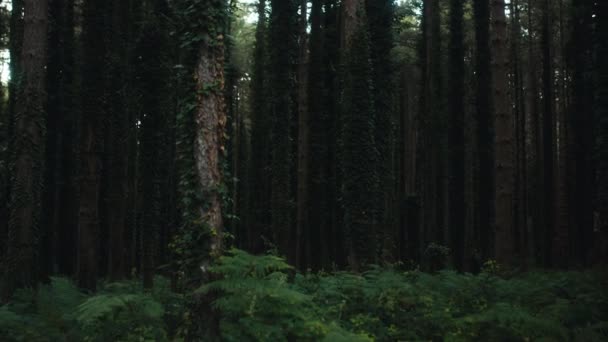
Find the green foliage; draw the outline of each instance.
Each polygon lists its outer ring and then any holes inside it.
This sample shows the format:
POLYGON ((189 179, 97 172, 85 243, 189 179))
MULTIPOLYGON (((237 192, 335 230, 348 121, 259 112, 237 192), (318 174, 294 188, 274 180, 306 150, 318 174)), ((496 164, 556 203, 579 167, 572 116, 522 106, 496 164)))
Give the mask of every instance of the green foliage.
POLYGON ((361 275, 342 273, 324 276, 312 275, 298 277, 296 282, 304 292, 313 296, 315 302, 323 305, 326 319, 338 319, 346 329, 372 336, 378 341, 411 340, 538 340, 546 339, 554 341, 581 340, 598 341, 606 339, 606 320, 608 316, 608 299, 603 289, 606 285, 605 275, 578 272, 562 273, 529 273, 517 278, 505 279, 486 273, 475 276, 448 271, 431 274, 417 272, 399 272, 391 269, 375 268, 361 275))
POLYGON ((26 290, 18 291, 10 304, 0 307, 0 335, 4 341, 170 341, 191 340, 209 340, 192 333, 190 326, 216 324, 216 339, 227 341, 400 341, 427 340, 462 341, 605 341, 608 337, 608 274, 599 272, 531 272, 508 278, 485 272, 475 275, 444 271, 431 274, 418 271, 403 272, 391 267, 374 267, 361 274, 343 272, 310 274, 298 274, 283 259, 270 255, 254 256, 238 250, 232 250, 209 269, 213 279, 199 288, 192 297, 171 293, 167 279, 155 279, 155 288, 146 292, 137 281, 105 284, 97 295, 86 296, 65 279, 54 278, 51 284, 40 287, 37 292, 26 290))
POLYGON ((156 288, 144 293, 139 281, 108 284, 96 295, 88 296, 75 287, 70 281, 62 278, 53 278, 50 284, 42 286, 37 290, 21 290, 17 292, 10 303, 0 308, 0 336, 9 341, 48 341, 52 340, 63 341, 167 341, 166 325, 177 316, 182 316, 181 309, 175 311, 175 306, 182 307, 180 296, 170 292, 167 281, 161 278, 155 279, 156 288))
POLYGON ((262 256, 253 256, 238 250, 232 250, 230 254, 221 258, 217 266, 212 267, 211 271, 220 277, 199 289, 201 293, 214 297, 213 305, 221 317, 220 324, 221 339, 227 341, 271 341, 304 340, 352 341, 367 340, 363 337, 345 331, 337 324, 323 319, 320 308, 313 303, 311 296, 300 291, 288 281, 293 268, 277 257, 268 255, 262 256))

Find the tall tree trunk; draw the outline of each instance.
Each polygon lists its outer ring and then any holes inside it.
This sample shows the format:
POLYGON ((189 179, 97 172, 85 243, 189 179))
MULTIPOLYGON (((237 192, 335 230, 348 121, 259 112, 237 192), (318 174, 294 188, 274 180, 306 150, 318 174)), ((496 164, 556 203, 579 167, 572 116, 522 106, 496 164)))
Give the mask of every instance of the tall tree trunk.
POLYGON ((514 150, 513 124, 508 95, 508 71, 507 36, 505 10, 505 0, 492 0, 492 26, 494 35, 492 40, 494 56, 492 61, 494 102, 494 116, 496 132, 495 141, 496 154, 495 167, 496 184, 495 201, 495 257, 498 262, 505 265, 512 265, 514 256, 513 206, 514 150))
POLYGON ((545 224, 543 234, 546 241, 546 246, 544 258, 544 264, 549 267, 552 264, 553 254, 553 240, 555 232, 554 221, 555 223, 555 200, 554 153, 554 108, 553 85, 553 68, 551 48, 552 35, 551 31, 550 10, 550 0, 543 0, 542 37, 542 45, 543 65, 542 69, 543 91, 543 124, 542 128, 543 144, 543 211, 545 224))
POLYGON ((371 91, 373 83, 370 60, 371 56, 370 39, 366 24, 365 8, 362 1, 355 0, 355 5, 348 1, 343 3, 343 11, 346 21, 343 26, 351 31, 343 31, 346 47, 343 57, 343 93, 339 132, 341 140, 340 150, 342 183, 342 199, 343 203, 345 236, 349 266, 357 271, 361 265, 377 262, 378 243, 376 231, 378 227, 377 195, 379 190, 378 162, 379 158, 375 142, 373 95, 371 91))
POLYGON ((596 97, 597 99, 597 120, 599 124, 597 129, 598 143, 598 154, 596 158, 598 163, 596 209, 598 213, 598 218, 596 233, 599 237, 594 237, 596 250, 601 254, 599 255, 604 263, 608 263, 608 63, 604 62, 603 57, 608 55, 608 2, 604 1, 600 1, 596 3, 596 13, 598 18, 595 35, 596 47, 596 57, 595 64, 598 77, 596 97))
MULTIPOLYGON (((194 158, 199 185, 207 206, 200 208, 201 218, 211 230, 212 234, 209 243, 209 252, 212 257, 218 257, 223 247, 223 235, 222 204, 219 190, 222 183, 222 177, 220 164, 224 148, 224 138, 226 122, 226 108, 223 94, 224 86, 224 38, 220 35, 210 37, 214 40, 213 46, 203 41, 198 48, 198 59, 194 77, 196 82, 197 98, 197 108, 195 112, 195 118, 196 134, 194 144, 194 158), (210 90, 209 85, 214 85, 210 90)), ((226 10, 223 0, 214 0, 208 5, 208 9, 216 12, 217 18, 222 18, 226 10)), ((220 19, 211 20, 210 25, 221 25, 220 19)), ((213 28, 209 25, 203 33, 211 34, 213 28)))
POLYGON ((292 210, 293 193, 291 189, 293 179, 292 168, 293 163, 292 146, 292 136, 291 132, 293 112, 294 77, 293 73, 294 59, 293 51, 297 50, 296 42, 297 30, 296 14, 297 8, 294 0, 272 0, 269 33, 269 49, 270 67, 269 71, 270 99, 270 110, 272 122, 271 205, 271 209, 273 242, 282 254, 288 252, 288 242, 293 223, 292 210))
POLYGON ((571 203, 573 219, 573 228, 570 232, 566 230, 557 232, 555 239, 556 256, 561 258, 555 261, 561 261, 563 265, 568 257, 585 266, 589 266, 592 261, 590 251, 593 244, 594 217, 593 202, 596 172, 593 164, 593 153, 595 146, 594 112, 593 73, 593 30, 594 0, 574 0, 573 5, 573 25, 572 38, 574 55, 572 56, 573 82, 573 103, 569 114, 572 142, 572 168, 574 172, 570 192, 572 196, 571 203), (573 241, 572 249, 573 255, 559 255, 559 250, 568 250, 568 241, 573 241))
POLYGON ((48 4, 46 0, 24 0, 24 24, 23 47, 20 59, 22 70, 21 80, 15 103, 15 116, 14 137, 15 161, 12 175, 9 226, 6 264, 4 298, 10 297, 17 288, 36 287, 38 279, 38 251, 40 234, 41 200, 44 161, 45 141, 46 67, 48 19, 48 4))
POLYGON ((100 222, 99 218, 101 173, 103 146, 103 125, 105 118, 105 107, 106 103, 104 81, 104 73, 106 49, 105 23, 106 3, 102 0, 85 0, 83 11, 83 69, 82 73, 83 81, 83 93, 80 150, 81 159, 80 172, 80 201, 78 225, 78 283, 80 287, 94 291, 96 287, 98 271, 98 240, 100 232, 100 222))
POLYGON ((5 257, 7 246, 7 242, 9 226, 8 226, 10 211, 9 207, 11 195, 12 173, 15 157, 15 107, 17 88, 21 74, 21 51, 23 43, 23 0, 13 0, 9 26, 9 50, 10 60, 9 69, 11 77, 8 84, 8 105, 6 109, 6 155, 4 156, 5 168, 4 178, 2 181, 3 188, 0 194, 0 220, 0 236, 2 239, 2 244, 0 247, 0 257, 5 257))
POLYGON ((253 55, 251 90, 251 119, 252 123, 251 136, 251 149, 252 153, 251 160, 251 195, 249 199, 251 210, 251 223, 247 230, 247 248, 253 252, 261 252, 263 248, 262 236, 268 233, 270 221, 270 180, 267 176, 270 160, 270 120, 267 110, 268 109, 266 92, 267 82, 266 74, 267 54, 267 29, 266 0, 259 0, 257 7, 258 17, 253 55))
POLYGON ((307 14, 308 0, 300 0, 300 7, 298 73, 298 174, 297 181, 298 185, 297 202, 297 224, 295 237, 292 246, 296 248, 290 248, 292 252, 290 259, 298 267, 302 268, 302 256, 304 247, 306 244, 303 233, 306 229, 310 229, 308 224, 309 220, 309 211, 310 203, 309 199, 310 183, 309 170, 310 148, 310 127, 308 103, 308 48, 307 29, 308 25, 307 14))
POLYGON ((396 78, 392 76, 395 68, 390 57, 393 46, 393 29, 392 24, 394 16, 394 2, 390 0, 366 0, 366 10, 369 33, 370 31, 373 80, 373 99, 375 115, 374 128, 374 137, 379 156, 377 168, 380 183, 379 192, 376 197, 378 216, 378 234, 382 249, 381 254, 384 260, 389 261, 393 260, 396 255, 396 233, 394 229, 394 217, 396 213, 394 209, 395 195, 395 182, 393 166, 393 160, 395 141, 395 132, 393 123, 394 117, 394 97, 396 86, 396 78))
POLYGON ((128 112, 126 87, 128 82, 127 76, 129 40, 128 29, 128 23, 130 19, 130 0, 113 0, 111 7, 111 31, 110 35, 111 47, 109 54, 109 75, 110 81, 108 86, 111 90, 110 117, 110 140, 108 182, 107 231, 109 232, 108 271, 109 278, 114 281, 118 280, 126 276, 125 231, 125 226, 127 222, 128 189, 129 141, 130 116, 128 112))
POLYGON ((450 111, 449 116, 449 170, 450 174, 449 181, 449 220, 450 246, 453 252, 454 266, 459 270, 464 270, 465 242, 465 162, 464 116, 465 112, 464 103, 464 80, 465 74, 464 55, 463 0, 450 0, 450 30, 449 53, 449 89, 448 106, 450 111))

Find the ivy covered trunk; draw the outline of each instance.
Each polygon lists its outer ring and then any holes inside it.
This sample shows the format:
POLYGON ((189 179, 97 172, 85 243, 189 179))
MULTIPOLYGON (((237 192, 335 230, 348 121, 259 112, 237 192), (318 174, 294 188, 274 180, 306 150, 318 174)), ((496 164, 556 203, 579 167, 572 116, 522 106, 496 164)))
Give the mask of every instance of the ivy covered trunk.
POLYGON ((24 31, 21 64, 23 72, 15 103, 14 152, 16 157, 12 171, 9 222, 5 279, 6 279, 5 297, 10 296, 16 288, 35 287, 38 279, 37 251, 39 236, 40 211, 44 153, 45 149, 45 124, 46 116, 44 110, 46 99, 45 90, 48 6, 47 0, 25 0, 24 5, 24 31))
POLYGON ((220 169, 221 154, 224 150, 223 144, 226 119, 226 111, 224 99, 224 51, 223 36, 215 30, 210 30, 209 42, 203 41, 200 45, 198 53, 198 61, 195 72, 197 99, 197 107, 195 111, 195 119, 196 129, 194 145, 194 154, 196 170, 200 187, 205 203, 200 209, 203 220, 208 226, 211 231, 210 252, 212 256, 220 252, 222 245, 223 228, 220 189, 222 185, 222 179, 220 169))

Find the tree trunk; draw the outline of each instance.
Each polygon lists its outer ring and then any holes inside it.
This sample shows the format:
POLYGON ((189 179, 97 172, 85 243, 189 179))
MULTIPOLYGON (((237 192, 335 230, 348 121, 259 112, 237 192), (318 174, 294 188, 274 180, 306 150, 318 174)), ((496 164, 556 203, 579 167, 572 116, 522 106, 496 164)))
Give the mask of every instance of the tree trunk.
POLYGON ((307 16, 307 0, 301 0, 300 9, 299 38, 298 91, 298 175, 297 180, 298 184, 297 205, 297 223, 295 239, 290 260, 295 263, 296 267, 302 268, 302 256, 304 247, 306 244, 303 233, 307 229, 313 229, 308 224, 310 202, 309 201, 310 180, 309 175, 310 139, 309 129, 310 125, 307 93, 308 89, 308 48, 307 29, 308 25, 307 16))
POLYGON ((108 86, 113 90, 111 96, 112 97, 110 119, 110 148, 109 155, 110 163, 108 173, 108 186, 107 229, 109 233, 108 272, 110 280, 116 281, 126 276, 126 269, 125 238, 124 240, 129 190, 128 192, 129 136, 130 116, 128 112, 127 95, 124 89, 127 85, 128 43, 128 23, 130 19, 130 3, 126 0, 116 0, 112 2, 111 17, 111 50, 109 54, 109 71, 111 82, 108 86))
POLYGON ((514 148, 513 123, 508 95, 508 71, 507 36, 505 10, 505 0, 492 0, 492 25, 494 35, 492 41, 494 55, 492 59, 494 103, 494 116, 496 132, 495 141, 496 154, 495 167, 496 184, 495 203, 495 257, 498 262, 508 266, 512 265, 514 258, 513 208, 514 148))
MULTIPOLYGON (((572 58, 573 80, 573 104, 569 114, 569 121, 571 129, 572 163, 572 185, 570 189, 572 214, 572 230, 559 231, 555 238, 556 257, 560 257, 557 261, 564 263, 564 259, 568 257, 584 266, 588 266, 592 263, 590 251, 593 244, 594 216, 593 208, 594 186, 596 174, 593 159, 593 152, 595 147, 593 75, 593 29, 594 1, 588 0, 576 0, 572 3, 574 7, 572 39, 574 45, 572 58), (573 254, 564 255, 558 254, 560 250, 567 250, 571 242, 573 254)), ((598 158, 599 163, 603 163, 602 158, 598 158)), ((602 181, 601 177, 597 180, 602 181)))
POLYGON ((44 111, 46 103, 46 62, 48 22, 48 4, 46 0, 24 0, 24 29, 22 54, 20 58, 22 69, 21 81, 15 102, 15 116, 14 137, 15 160, 12 175, 10 208, 4 296, 6 298, 10 297, 16 289, 27 287, 37 287, 39 259, 37 260, 40 234, 41 198, 43 175, 45 143, 45 125, 46 115, 44 111))
MULTIPOLYGON (((221 201, 219 190, 222 182, 221 168, 220 163, 224 149, 224 136, 226 121, 226 111, 223 93, 224 87, 224 50, 223 37, 219 35, 211 38, 215 41, 212 46, 202 42, 198 50, 198 60, 195 71, 195 77, 197 93, 197 108, 195 114, 196 134, 194 144, 194 158, 199 184, 206 206, 200 209, 200 216, 212 232, 209 248, 211 257, 218 257, 222 250, 223 227, 221 201), (212 85, 212 90, 208 88, 212 85)), ((213 6, 217 10, 221 10, 222 5, 215 1, 213 6)))
POLYGON ((292 145, 292 131, 294 112, 293 94, 295 93, 294 82, 294 58, 293 51, 297 51, 297 26, 296 17, 297 7, 294 0, 272 0, 269 33, 269 56, 270 110, 272 126, 271 141, 272 158, 271 167, 271 223, 273 242, 280 252, 285 255, 288 251, 289 239, 292 232, 293 220, 293 197, 292 184, 295 179, 291 169, 294 164, 292 145))
POLYGON ((545 266, 550 266, 554 257, 552 248, 555 231, 554 223, 555 221, 555 196, 554 157, 554 120, 553 79, 553 67, 551 49, 551 44, 552 38, 550 16, 550 0, 544 0, 543 5, 542 36, 542 43, 543 65, 542 70, 543 88, 543 124, 542 128, 543 144, 543 211, 545 224, 543 233, 546 244, 544 259, 545 266))
POLYGON ((449 170, 450 174, 449 181, 449 220, 450 246, 453 253, 454 266, 459 270, 464 270, 465 242, 465 153, 464 115, 465 111, 464 104, 465 75, 464 54, 463 6, 463 0, 450 0, 450 31, 449 54, 449 73, 450 83, 448 103, 449 111, 449 170))
POLYGON ((98 248, 100 229, 99 213, 100 203, 100 193, 103 144, 103 125, 106 105, 104 79, 105 55, 106 51, 105 42, 105 0, 86 0, 83 9, 83 69, 82 73, 83 81, 83 94, 80 149, 80 203, 78 225, 78 283, 80 287, 94 291, 96 287, 98 271, 98 248))
POLYGON ((608 64, 603 59, 604 56, 608 56, 608 2, 604 1, 599 1, 596 6, 597 16, 598 17, 596 29, 596 58, 595 63, 598 77, 596 98, 597 98, 597 119, 599 123, 597 130, 598 142, 597 169, 597 189, 596 208, 598 216, 598 220, 594 237, 595 247, 601 259, 598 263, 602 261, 608 264, 608 64))

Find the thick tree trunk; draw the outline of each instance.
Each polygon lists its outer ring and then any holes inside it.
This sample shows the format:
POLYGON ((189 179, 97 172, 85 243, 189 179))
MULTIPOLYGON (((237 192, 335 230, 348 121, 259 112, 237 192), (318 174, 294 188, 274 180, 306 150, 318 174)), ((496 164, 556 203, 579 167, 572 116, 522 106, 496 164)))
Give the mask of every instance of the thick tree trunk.
POLYGON ((200 209, 201 217, 213 234, 210 243, 210 253, 212 257, 218 256, 222 249, 223 225, 222 216, 221 199, 219 191, 222 181, 220 161, 224 148, 224 134, 226 123, 226 111, 223 93, 224 87, 224 48, 222 36, 211 37, 215 40, 213 47, 203 43, 198 50, 198 61, 195 72, 195 77, 197 92, 197 108, 195 113, 196 133, 194 144, 194 158, 200 187, 206 206, 200 209), (214 85, 210 90, 209 85, 214 85))
POLYGON ((8 299, 16 289, 24 287, 36 287, 38 279, 38 252, 40 233, 41 203, 45 144, 45 125, 46 116, 44 110, 46 102, 46 62, 48 22, 48 2, 44 0, 24 0, 24 29, 22 54, 20 60, 23 72, 15 104, 14 148, 15 154, 11 192, 7 254, 6 265, 4 297, 8 299))

